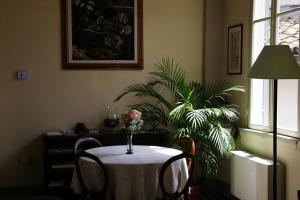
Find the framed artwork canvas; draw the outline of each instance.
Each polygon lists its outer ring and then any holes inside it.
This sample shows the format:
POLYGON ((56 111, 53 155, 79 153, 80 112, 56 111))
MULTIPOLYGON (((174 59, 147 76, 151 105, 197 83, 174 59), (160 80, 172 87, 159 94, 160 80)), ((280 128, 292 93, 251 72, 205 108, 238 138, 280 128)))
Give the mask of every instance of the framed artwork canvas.
POLYGON ((242 74, 242 53, 243 33, 243 25, 241 24, 237 25, 228 27, 228 40, 227 59, 227 74, 242 74))
POLYGON ((61 0, 62 10, 62 25, 63 59, 63 64, 65 69, 143 69, 143 32, 142 9, 142 0, 61 0))

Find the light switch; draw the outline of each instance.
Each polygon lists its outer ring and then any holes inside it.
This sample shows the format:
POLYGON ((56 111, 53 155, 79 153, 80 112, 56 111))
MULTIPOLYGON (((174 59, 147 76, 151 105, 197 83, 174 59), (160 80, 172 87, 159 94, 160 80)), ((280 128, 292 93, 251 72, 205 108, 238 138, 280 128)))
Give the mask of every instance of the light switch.
POLYGON ((25 70, 17 70, 16 72, 16 76, 17 80, 27 80, 27 71, 25 70))

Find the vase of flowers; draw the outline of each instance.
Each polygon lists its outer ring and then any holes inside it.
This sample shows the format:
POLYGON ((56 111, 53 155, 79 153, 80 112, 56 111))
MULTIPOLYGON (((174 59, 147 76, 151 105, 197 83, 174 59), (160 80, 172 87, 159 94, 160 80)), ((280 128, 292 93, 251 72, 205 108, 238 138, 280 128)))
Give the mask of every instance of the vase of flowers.
POLYGON ((139 130, 140 130, 143 124, 142 115, 142 113, 136 110, 129 110, 131 111, 123 112, 121 115, 122 118, 125 124, 126 129, 127 143, 127 154, 131 154, 133 153, 132 138, 135 133, 139 130))
POLYGON ((133 154, 132 142, 132 138, 133 134, 127 134, 127 152, 125 153, 129 154, 133 154))

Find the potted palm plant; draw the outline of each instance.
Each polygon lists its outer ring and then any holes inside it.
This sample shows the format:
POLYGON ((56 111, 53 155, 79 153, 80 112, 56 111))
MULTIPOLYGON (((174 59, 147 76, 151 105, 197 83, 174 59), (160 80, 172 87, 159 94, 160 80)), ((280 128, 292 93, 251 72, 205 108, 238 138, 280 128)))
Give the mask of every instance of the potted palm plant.
POLYGON ((216 176, 218 169, 218 158, 228 156, 235 145, 234 139, 232 134, 235 121, 238 119, 238 114, 237 106, 228 102, 227 97, 234 92, 244 92, 244 87, 233 85, 229 83, 220 81, 207 84, 202 84, 198 82, 187 82, 185 73, 180 65, 172 59, 164 58, 160 63, 156 64, 153 72, 150 72, 151 80, 146 83, 139 83, 131 85, 124 89, 120 95, 114 100, 117 101, 129 94, 133 94, 138 97, 145 97, 142 102, 128 106, 132 109, 136 109, 143 113, 144 123, 146 127, 155 127, 163 125, 169 129, 173 137, 178 137, 184 135, 188 135, 193 138, 196 145, 198 166, 198 176, 205 177, 212 177, 216 176))

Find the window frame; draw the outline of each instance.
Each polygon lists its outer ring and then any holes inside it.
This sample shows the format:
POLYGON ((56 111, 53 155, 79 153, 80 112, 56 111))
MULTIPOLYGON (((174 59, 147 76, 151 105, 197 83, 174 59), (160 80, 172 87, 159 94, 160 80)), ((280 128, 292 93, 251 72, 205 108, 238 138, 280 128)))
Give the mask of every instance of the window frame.
MULTIPOLYGON (((271 0, 271 9, 270 16, 265 17, 254 20, 254 0, 252 0, 252 3, 250 7, 250 23, 251 21, 250 30, 250 47, 249 60, 250 62, 249 71, 253 63, 252 57, 253 55, 253 46, 254 39, 253 41, 254 32, 253 34, 254 28, 253 30, 254 25, 260 22, 265 22, 270 21, 270 45, 273 45, 277 43, 277 27, 279 24, 278 19, 279 21, 280 16, 285 16, 292 13, 298 12, 300 11, 300 7, 281 12, 280 11, 278 3, 281 0, 271 0)), ((249 81, 249 105, 248 124, 249 128, 266 132, 272 132, 273 122, 273 97, 274 89, 272 80, 264 80, 268 82, 268 89, 267 89, 269 101, 268 102, 268 111, 269 111, 268 115, 267 126, 263 124, 257 124, 251 123, 251 106, 252 102, 251 100, 252 84, 250 79, 249 81)), ((277 128, 277 132, 279 135, 283 135, 295 138, 300 139, 300 80, 298 80, 298 112, 297 131, 287 130, 289 129, 283 129, 277 128)), ((299 61, 300 59, 300 55, 298 55, 296 59, 299 61)), ((300 48, 300 41, 299 43, 299 50, 300 48)), ((300 32, 299 37, 300 39, 300 32)), ((300 20, 300 15, 299 18, 300 20)))

